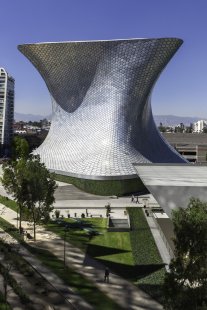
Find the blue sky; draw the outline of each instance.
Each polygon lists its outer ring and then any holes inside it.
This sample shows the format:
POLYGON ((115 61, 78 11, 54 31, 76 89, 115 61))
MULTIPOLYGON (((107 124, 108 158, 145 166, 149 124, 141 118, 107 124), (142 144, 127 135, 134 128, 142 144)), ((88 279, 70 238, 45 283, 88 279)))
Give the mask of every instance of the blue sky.
POLYGON ((56 41, 117 39, 128 38, 144 38, 177 37, 183 39, 184 43, 162 73, 154 89, 152 97, 152 108, 154 114, 170 114, 184 116, 197 116, 207 119, 207 0, 201 0, 9 0, 0 0, 0 66, 5 68, 16 80, 16 97, 15 108, 16 112, 48 115, 51 111, 50 97, 44 82, 34 67, 17 49, 17 44, 56 41))

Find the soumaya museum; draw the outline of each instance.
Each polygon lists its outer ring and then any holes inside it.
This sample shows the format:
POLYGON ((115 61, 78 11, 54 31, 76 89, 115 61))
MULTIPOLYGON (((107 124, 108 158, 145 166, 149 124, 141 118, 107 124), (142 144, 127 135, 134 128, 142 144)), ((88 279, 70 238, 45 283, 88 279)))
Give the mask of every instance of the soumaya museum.
POLYGON ((53 112, 51 128, 43 144, 33 152, 40 155, 41 159, 51 171, 87 182, 113 181, 124 185, 125 191, 131 192, 144 187, 138 176, 133 164, 154 163, 186 163, 185 159, 179 154, 166 142, 157 129, 152 115, 150 99, 154 84, 162 71, 181 45, 183 40, 175 38, 163 38, 159 39, 135 39, 103 41, 66 42, 29 44, 19 45, 19 50, 27 57, 40 73, 46 84, 51 95, 53 112))

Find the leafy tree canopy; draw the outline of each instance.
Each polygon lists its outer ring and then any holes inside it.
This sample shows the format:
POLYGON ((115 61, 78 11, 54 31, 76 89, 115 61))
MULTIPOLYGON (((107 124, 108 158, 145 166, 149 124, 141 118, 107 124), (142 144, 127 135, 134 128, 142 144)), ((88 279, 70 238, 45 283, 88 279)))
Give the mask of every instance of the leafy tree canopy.
POLYGON ((21 158, 25 158, 25 159, 29 157, 29 146, 28 142, 24 138, 17 136, 15 137, 14 138, 12 144, 12 160, 15 160, 21 158))
POLYGON ((49 219, 49 214, 53 207, 52 206, 55 200, 54 196, 54 192, 57 186, 52 174, 48 170, 43 163, 40 162, 40 157, 38 156, 31 155, 27 158, 21 157, 17 160, 6 162, 3 166, 3 174, 2 183, 6 190, 12 195, 19 205, 21 207, 20 212, 23 207, 28 208, 31 212, 32 217, 34 226, 34 239, 35 237, 35 226, 37 222, 41 219, 45 220, 49 219))
POLYGON ((202 202, 198 199, 192 198, 187 208, 183 209, 181 208, 173 212, 173 218, 175 237, 174 244, 175 242, 175 258, 171 261, 170 268, 170 272, 166 274, 164 289, 165 295, 165 309, 177 309, 202 310, 207 309, 207 203, 202 202))

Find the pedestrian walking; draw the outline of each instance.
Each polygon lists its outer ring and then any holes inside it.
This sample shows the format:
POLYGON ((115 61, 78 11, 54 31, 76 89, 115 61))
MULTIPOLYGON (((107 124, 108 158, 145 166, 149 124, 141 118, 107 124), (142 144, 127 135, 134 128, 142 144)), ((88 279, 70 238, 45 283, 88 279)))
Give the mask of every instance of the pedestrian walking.
POLYGON ((136 198, 136 204, 139 203, 138 196, 136 198))
POLYGON ((104 281, 105 282, 109 283, 109 275, 110 273, 108 268, 106 266, 105 270, 104 281))
POLYGON ((131 198, 131 202, 134 202, 134 195, 132 195, 131 198))

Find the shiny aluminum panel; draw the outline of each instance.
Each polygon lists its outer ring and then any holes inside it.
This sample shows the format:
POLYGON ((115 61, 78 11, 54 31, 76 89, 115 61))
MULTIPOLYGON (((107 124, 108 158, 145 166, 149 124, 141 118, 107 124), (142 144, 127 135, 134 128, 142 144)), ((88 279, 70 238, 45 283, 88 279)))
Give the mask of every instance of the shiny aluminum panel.
POLYGON ((169 163, 173 162, 177 163, 185 161, 174 149, 167 144, 156 128, 151 111, 150 96, 154 83, 162 70, 182 43, 182 40, 173 38, 166 38, 162 39, 140 39, 105 41, 75 42, 45 43, 20 45, 19 49, 33 64, 41 74, 46 83, 52 98, 53 113, 51 127, 48 135, 44 142, 34 153, 39 155, 47 167, 55 171, 63 171, 68 175, 92 179, 119 179, 136 177, 136 171, 131 163, 169 163))

